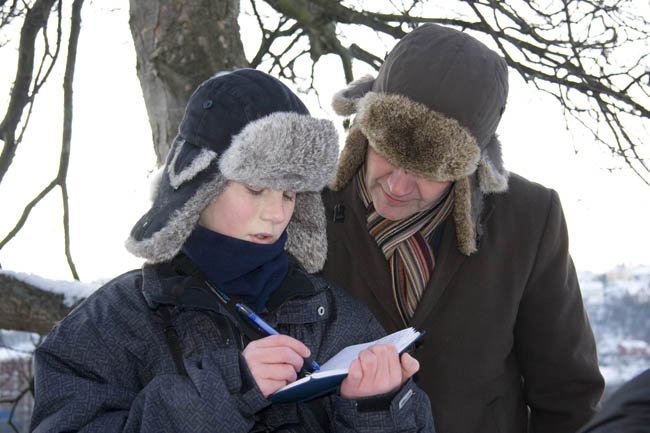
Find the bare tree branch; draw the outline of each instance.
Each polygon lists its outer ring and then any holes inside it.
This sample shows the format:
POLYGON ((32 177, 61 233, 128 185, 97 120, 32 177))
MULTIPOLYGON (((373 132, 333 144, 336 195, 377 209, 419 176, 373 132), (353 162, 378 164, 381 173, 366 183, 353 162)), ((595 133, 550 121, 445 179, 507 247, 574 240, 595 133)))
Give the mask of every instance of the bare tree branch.
MULTIPOLYGON (((0 0, 0 28, 6 27, 13 19, 26 13, 26 9, 24 6, 19 8, 18 0, 12 0, 10 4, 6 6, 6 0, 0 0)), ((4 42, 0 41, 0 47, 4 45, 4 42)))
POLYGON ((277 39, 290 36, 299 31, 301 27, 296 23, 287 29, 282 30, 288 20, 282 16, 278 21, 275 30, 271 31, 265 28, 264 20, 258 11, 257 5, 256 1, 252 0, 251 3, 259 26, 262 33, 262 39, 260 45, 256 54, 250 62, 251 68, 256 68, 262 60, 263 56, 268 53, 273 42, 277 39))
MULTIPOLYGON (((379 69, 380 59, 355 43, 346 48, 342 46, 337 30, 338 25, 360 25, 397 39, 405 34, 404 27, 411 27, 428 21, 484 34, 491 38, 513 69, 538 88, 554 96, 564 109, 567 120, 574 120, 593 134, 597 143, 604 144, 650 186, 647 146, 645 142, 650 114, 649 22, 647 17, 639 16, 629 0, 606 0, 595 2, 584 0, 560 0, 542 3, 534 0, 515 5, 511 1, 477 0, 459 0, 456 5, 464 5, 468 16, 416 16, 416 6, 433 5, 431 1, 414 1, 407 5, 393 4, 396 13, 378 13, 332 0, 266 0, 268 4, 285 17, 295 21, 309 37, 311 58, 314 63, 324 54, 334 54, 341 58, 346 81, 351 81, 351 59, 356 59, 379 69), (635 55, 628 55, 633 46, 635 55)), ((272 69, 295 59, 295 54, 273 52, 273 41, 267 41, 267 56, 272 58, 272 69)), ((260 50, 255 57, 259 60, 265 54, 260 50)))
POLYGON ((29 203, 25 207, 21 216, 18 221, 13 228, 0 243, 0 250, 11 240, 13 239, 22 228, 27 220, 29 215, 33 209, 52 189, 58 185, 58 179, 54 179, 29 203))
POLYGON ((14 416, 19 403, 27 393, 29 390, 29 386, 23 389, 14 397, 12 399, 0 400, 0 403, 11 403, 12 405, 7 422, 7 423, 12 429, 16 433, 20 433, 17 427, 14 423, 14 416))
POLYGON ((51 10, 56 0, 36 0, 25 16, 25 21, 22 27, 19 48, 19 58, 10 101, 4 118, 0 124, 0 138, 4 143, 0 159, 0 183, 12 163, 18 144, 15 132, 22 116, 24 108, 33 98, 29 91, 33 76, 33 71, 35 47, 35 41, 38 34, 46 25, 51 10))
POLYGON ((73 81, 76 62, 77 48, 81 25, 81 10, 84 0, 74 0, 72 7, 71 26, 63 85, 64 93, 64 107, 63 130, 62 144, 58 175, 56 176, 61 187, 63 206, 64 246, 68 265, 75 280, 80 280, 70 250, 69 219, 69 207, 67 185, 67 177, 71 147, 72 126, 73 112, 73 81))
POLYGON ((69 220, 69 209, 67 187, 67 175, 69 163, 71 138, 72 134, 73 100, 72 86, 75 66, 78 41, 81 25, 81 9, 83 5, 83 0, 75 0, 72 7, 71 30, 68 45, 68 53, 66 59, 66 67, 63 80, 64 98, 63 136, 58 171, 56 176, 25 208, 19 220, 11 231, 0 243, 0 250, 22 229, 32 209, 56 186, 60 186, 62 195, 64 239, 64 250, 70 270, 74 279, 79 281, 79 276, 70 251, 69 220))

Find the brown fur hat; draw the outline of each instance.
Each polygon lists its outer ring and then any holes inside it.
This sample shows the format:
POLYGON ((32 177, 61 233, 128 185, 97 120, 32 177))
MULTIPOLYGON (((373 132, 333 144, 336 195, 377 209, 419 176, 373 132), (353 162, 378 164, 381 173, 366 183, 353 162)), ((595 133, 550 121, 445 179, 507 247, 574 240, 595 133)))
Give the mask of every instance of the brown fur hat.
POLYGON ((380 69, 376 79, 366 76, 352 83, 334 96, 332 104, 338 114, 346 116, 356 114, 340 156, 336 176, 330 187, 337 191, 347 184, 364 162, 368 144, 390 163, 430 180, 455 182, 455 208, 453 213, 461 252, 468 255, 476 250, 476 238, 480 231, 478 223, 483 193, 503 192, 507 189, 508 172, 503 167, 500 143, 495 132, 505 107, 508 91, 507 66, 504 59, 477 40, 467 34, 454 29, 433 24, 426 24, 406 35, 393 49, 380 69))

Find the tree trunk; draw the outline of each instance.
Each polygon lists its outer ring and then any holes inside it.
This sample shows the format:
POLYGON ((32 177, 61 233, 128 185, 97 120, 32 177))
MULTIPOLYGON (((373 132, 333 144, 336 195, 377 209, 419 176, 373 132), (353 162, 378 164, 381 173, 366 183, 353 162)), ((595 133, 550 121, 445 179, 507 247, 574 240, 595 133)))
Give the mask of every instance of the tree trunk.
POLYGON ((198 85, 218 71, 249 66, 244 54, 238 22, 239 10, 239 0, 130 0, 130 25, 137 56, 137 70, 152 131, 154 146, 159 166, 163 161, 176 134, 187 102, 191 94, 198 85))

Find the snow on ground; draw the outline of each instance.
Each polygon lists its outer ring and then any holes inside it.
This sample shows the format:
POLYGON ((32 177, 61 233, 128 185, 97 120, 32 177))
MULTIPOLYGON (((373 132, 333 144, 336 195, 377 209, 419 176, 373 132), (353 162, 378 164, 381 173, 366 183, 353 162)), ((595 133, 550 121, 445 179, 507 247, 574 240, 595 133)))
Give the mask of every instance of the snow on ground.
POLYGON ((37 334, 15 331, 7 330, 0 330, 0 362, 5 359, 13 359, 21 357, 30 357, 36 346, 40 340, 40 336, 37 334))

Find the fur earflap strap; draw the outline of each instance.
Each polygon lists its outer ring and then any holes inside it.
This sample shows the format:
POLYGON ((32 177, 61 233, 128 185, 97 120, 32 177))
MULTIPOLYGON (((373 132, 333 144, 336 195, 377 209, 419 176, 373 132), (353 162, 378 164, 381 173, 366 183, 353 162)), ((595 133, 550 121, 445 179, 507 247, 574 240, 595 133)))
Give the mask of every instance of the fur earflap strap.
POLYGON ((454 187, 455 200, 453 214, 456 230, 456 235, 458 248, 461 253, 468 256, 477 251, 476 240, 476 227, 475 223, 472 219, 471 205, 471 194, 469 177, 464 178, 456 181, 454 187))

